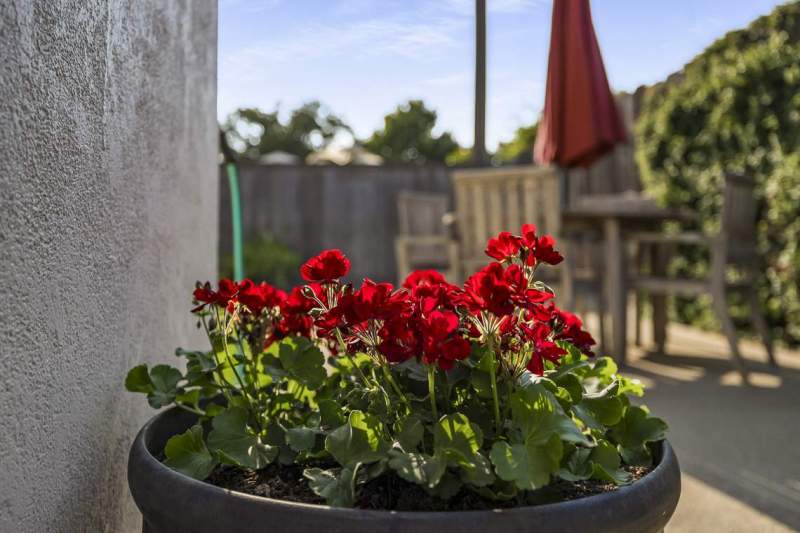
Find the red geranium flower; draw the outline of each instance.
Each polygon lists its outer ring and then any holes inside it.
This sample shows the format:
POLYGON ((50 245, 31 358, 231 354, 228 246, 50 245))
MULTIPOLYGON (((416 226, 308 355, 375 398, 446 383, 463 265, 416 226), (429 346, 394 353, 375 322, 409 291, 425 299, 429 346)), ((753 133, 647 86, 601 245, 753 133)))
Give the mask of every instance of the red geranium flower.
POLYGON ((257 285, 250 279, 246 279, 239 283, 238 292, 238 301, 247 307, 250 312, 257 315, 264 309, 280 306, 286 297, 286 293, 264 282, 257 285))
POLYGON ((347 275, 350 269, 350 261, 339 249, 330 249, 322 252, 318 255, 308 260, 301 268, 301 275, 306 281, 315 282, 330 282, 347 275))
POLYGON ((504 279, 508 284, 512 292, 512 301, 517 305, 521 307, 527 308, 535 304, 540 304, 553 298, 553 294, 549 292, 540 290, 530 287, 528 279, 522 268, 518 265, 514 264, 509 266, 504 273, 504 279))
POLYGON ((214 291, 211 287, 210 283, 208 282, 196 288, 193 293, 194 299, 201 304, 191 310, 195 312, 203 309, 207 304, 216 305, 220 307, 225 307, 232 311, 232 306, 236 299, 238 292, 238 287, 236 283, 229 279, 221 279, 218 283, 218 290, 214 291))
POLYGON ((510 314, 514 311, 514 305, 512 299, 512 289, 504 278, 504 269, 500 263, 491 263, 471 276, 464 284, 464 294, 461 300, 471 312, 476 313, 486 310, 497 316, 502 316, 510 314))
POLYGON ((440 368, 447 371, 453 367, 454 361, 466 359, 470 355, 471 347, 470 342, 458 335, 453 337, 441 344, 441 357, 439 357, 437 362, 440 368))
POLYGON ((433 285, 446 284, 447 282, 443 275, 439 272, 434 270, 417 270, 410 273, 403 282, 402 287, 408 289, 412 289, 417 286, 422 285, 433 285))
POLYGON ((421 350, 421 345, 417 330, 413 325, 412 319, 405 315, 398 315, 386 321, 380 331, 381 342, 377 348, 386 358, 389 362, 398 363, 405 361, 419 354, 421 350))
POLYGON ((503 231, 495 238, 489 239, 485 252, 490 257, 502 262, 511 257, 517 255, 520 249, 521 238, 510 233, 511 232, 503 231))
POLYGON ((566 340, 575 346, 583 353, 591 357, 595 356, 591 348, 597 343, 589 332, 583 330, 582 321, 575 314, 561 310, 553 306, 552 315, 555 328, 558 332, 554 338, 561 340, 566 340))
POLYGON ((528 370, 538 375, 542 375, 544 371, 544 360, 548 360, 555 363, 567 352, 552 341, 552 330, 546 323, 538 322, 530 326, 522 324, 521 327, 527 339, 533 343, 533 351, 530 360, 527 365, 528 370))
POLYGON ((422 360, 427 364, 437 364, 444 370, 448 370, 452 367, 455 360, 463 359, 469 356, 470 350, 469 342, 456 334, 459 324, 458 315, 451 311, 437 311, 432 312, 427 318, 417 321, 423 340, 422 360))

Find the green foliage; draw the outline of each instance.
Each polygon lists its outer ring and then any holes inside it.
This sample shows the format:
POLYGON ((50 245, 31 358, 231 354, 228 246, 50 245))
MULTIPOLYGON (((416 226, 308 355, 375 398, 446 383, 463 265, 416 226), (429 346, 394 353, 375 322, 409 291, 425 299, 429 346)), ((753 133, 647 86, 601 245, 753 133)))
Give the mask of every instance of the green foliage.
MULTIPOLYGON (((373 479, 391 481, 392 475, 419 485, 433 497, 448 500, 467 490, 498 500, 536 501, 543 493, 535 493, 555 480, 597 479, 622 485, 631 481, 625 465, 652 463, 651 447, 664 438, 667 425, 642 406, 632 405, 629 397, 643 394, 639 382, 620 376, 611 358, 589 358, 568 340, 576 334, 563 328, 561 312, 535 325, 549 327, 550 340, 542 340, 542 329, 533 336, 514 325, 502 337, 502 321, 491 311, 481 311, 479 317, 465 309, 432 312, 415 323, 407 322, 406 292, 387 293, 384 286, 367 283, 355 294, 349 286, 331 282, 323 270, 340 267, 320 260, 305 269, 326 282, 301 289, 305 299, 281 300, 272 287, 221 281, 217 292, 208 285, 198 285, 194 312, 208 337, 209 351, 176 350, 175 355, 186 362, 185 372, 167 365, 132 367, 125 380, 126 389, 145 395, 154 409, 172 405, 196 415, 196 425, 166 442, 165 464, 186 475, 203 480, 220 464, 255 471, 274 463, 301 467, 310 489, 332 506, 353 506, 362 487, 373 479), (387 330, 417 327, 427 345, 444 335, 455 335, 420 358, 410 354, 399 364, 375 348, 392 339, 387 330), (546 359, 542 375, 533 375, 528 369, 541 348, 564 351, 558 363, 546 359), (293 320, 307 337, 286 333, 293 320), (452 353, 453 357, 431 363, 426 357, 452 353), (350 320, 354 322, 341 334, 340 315, 350 320), (381 314, 364 320, 363 313, 371 307, 381 314), (394 324, 385 316, 397 311, 394 324), (477 333, 466 333, 472 323, 477 333)), ((525 324, 525 307, 520 309, 519 318, 525 324)), ((525 278, 521 287, 531 287, 533 282, 525 278)), ((422 289, 420 304, 429 305, 422 289)))
POLYGON ((498 148, 492 159, 494 163, 505 164, 530 164, 533 160, 533 149, 539 125, 538 121, 529 126, 521 126, 515 132, 511 141, 499 143, 498 148))
POLYGON ((255 108, 243 108, 232 113, 221 126, 230 146, 244 158, 258 160, 261 156, 274 151, 281 151, 293 154, 303 159, 313 151, 323 148, 339 133, 352 134, 351 129, 337 116, 333 114, 316 100, 305 104, 291 112, 287 122, 280 121, 279 109, 268 113, 255 108))
POLYGON ((542 444, 536 444, 532 442, 511 445, 503 441, 498 441, 493 445, 490 456, 499 478, 508 481, 514 482, 519 490, 534 490, 549 484, 551 474, 557 472, 562 453, 562 443, 555 435, 542 444))
POLYGON ((248 426, 248 413, 246 409, 238 407, 232 407, 223 411, 214 417, 212 421, 212 429, 208 436, 207 443, 208 447, 219 455, 223 462, 247 468, 258 469, 265 467, 273 461, 277 455, 278 448, 264 444, 255 431, 248 426))
POLYGON ((318 495, 324 498, 329 505, 336 507, 351 507, 355 499, 355 480, 356 470, 351 468, 343 468, 338 471, 334 470, 325 470, 318 468, 309 468, 304 471, 304 477, 308 479, 310 488, 318 495))
POLYGON ((173 403, 178 393, 177 385, 181 377, 181 372, 167 365, 156 365, 148 373, 147 364, 142 364, 130 370, 125 381, 126 389, 132 392, 139 392, 147 394, 148 403, 154 408, 159 408, 173 403))
POLYGON ((389 454, 391 458, 388 464, 400 477, 406 480, 417 484, 429 489, 433 489, 438 485, 446 471, 446 462, 441 456, 433 456, 422 453, 406 453, 399 450, 390 450, 389 454))
POLYGON ((319 389, 325 380, 326 374, 324 367, 324 357, 321 351, 310 340, 300 337, 288 339, 279 345, 278 356, 283 368, 291 378, 312 390, 319 389))
POLYGON ((355 467, 360 464, 365 464, 381 460, 389 449, 390 443, 384 439, 384 431, 382 423, 376 416, 355 410, 350 413, 348 422, 335 430, 328 435, 325 442, 325 448, 338 463, 346 467, 355 467))
MULTIPOLYGON (((284 288, 289 288, 299 281, 297 273, 300 266, 300 259, 297 253, 268 233, 262 233, 244 242, 244 262, 248 277, 256 282, 265 281, 277 287, 284 288)), ((230 254, 220 255, 219 269, 221 278, 233 278, 233 260, 230 254)))
POLYGON ((449 132, 445 132, 437 136, 433 134, 437 117, 436 112, 427 108, 421 100, 412 100, 400 106, 392 113, 386 116, 384 120, 384 128, 375 132, 363 144, 366 149, 381 156, 388 162, 404 163, 445 162, 448 156, 459 148, 457 143, 449 132))
POLYGON ((207 448, 203 438, 203 428, 197 424, 184 433, 170 437, 165 446, 166 465, 175 470, 196 479, 204 479, 211 473, 217 462, 207 448))
MULTIPOLYGON (((723 170, 741 171, 752 176, 757 180, 757 198, 761 206, 757 230, 760 250, 763 255, 765 275, 759 278, 757 289, 761 301, 765 302, 770 325, 789 342, 800 342, 800 114, 800 3, 793 2, 778 7, 769 15, 756 20, 747 29, 727 34, 687 65, 679 76, 648 90, 637 126, 637 157, 647 189, 668 205, 686 207, 700 213, 702 229, 713 232, 719 227, 723 170)), ((702 275, 708 271, 708 257, 694 248, 686 248, 675 258, 673 268, 683 274, 702 275)), ((710 314, 708 302, 679 300, 678 312, 683 320, 706 322, 710 314)))

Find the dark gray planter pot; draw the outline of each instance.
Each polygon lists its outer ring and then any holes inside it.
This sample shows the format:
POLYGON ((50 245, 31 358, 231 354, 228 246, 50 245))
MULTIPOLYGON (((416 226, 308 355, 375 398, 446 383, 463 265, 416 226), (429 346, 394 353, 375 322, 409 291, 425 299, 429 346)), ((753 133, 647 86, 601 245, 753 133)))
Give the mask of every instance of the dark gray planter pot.
POLYGON ((398 533, 407 531, 416 533, 587 532, 619 532, 644 533, 662 531, 672 515, 680 496, 680 471, 674 452, 665 440, 661 445, 659 463, 651 473, 633 484, 609 493, 556 504, 491 511, 445 512, 392 512, 334 508, 269 499, 229 491, 189 478, 164 466, 154 455, 160 453, 169 437, 184 431, 195 422, 194 415, 177 409, 171 409, 156 416, 143 427, 134 441, 129 457, 128 480, 133 497, 144 518, 143 533, 256 533, 261 532, 294 533, 398 533))

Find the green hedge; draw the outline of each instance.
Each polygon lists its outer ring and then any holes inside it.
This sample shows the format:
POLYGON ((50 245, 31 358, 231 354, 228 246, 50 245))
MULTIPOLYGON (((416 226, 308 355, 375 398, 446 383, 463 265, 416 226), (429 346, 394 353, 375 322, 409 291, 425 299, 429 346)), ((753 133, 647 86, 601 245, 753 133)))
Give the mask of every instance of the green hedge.
MULTIPOLYGON (((301 263, 299 254, 268 233, 261 233, 247 240, 244 244, 244 256, 245 276, 258 283, 264 281, 283 289, 287 290, 301 281, 299 275, 299 270, 301 263)), ((221 253, 219 269, 221 278, 233 278, 233 259, 231 254, 221 253)))
MULTIPOLYGON (((637 156, 645 187, 665 204, 692 208, 700 212, 703 230, 713 231, 718 227, 722 196, 722 173, 725 168, 746 172, 758 180, 757 195, 761 206, 758 225, 759 245, 763 255, 765 272, 757 288, 776 334, 792 344, 800 342, 800 155, 800 1, 777 7, 772 13, 753 22, 747 29, 730 33, 716 42, 684 68, 683 73, 647 90, 637 124, 637 156)), ((707 271, 708 256, 687 248, 675 261, 672 267, 685 273, 701 274, 707 271)), ((709 314, 708 302, 679 300, 677 310, 680 318, 694 323, 707 321, 709 314)))

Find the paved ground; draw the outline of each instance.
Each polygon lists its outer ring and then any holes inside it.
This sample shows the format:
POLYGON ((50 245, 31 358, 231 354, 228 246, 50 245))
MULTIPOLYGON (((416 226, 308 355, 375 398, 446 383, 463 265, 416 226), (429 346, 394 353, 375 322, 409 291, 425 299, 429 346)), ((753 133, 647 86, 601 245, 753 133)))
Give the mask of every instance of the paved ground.
POLYGON ((639 378, 648 386, 645 404, 670 424, 669 438, 675 448, 684 475, 681 501, 666 532, 779 532, 800 530, 800 353, 778 349, 778 361, 782 368, 777 373, 769 368, 762 345, 742 340, 741 345, 752 371, 750 386, 744 386, 727 359, 727 345, 721 335, 701 332, 679 325, 670 325, 666 355, 656 355, 634 347, 627 373, 639 378))

